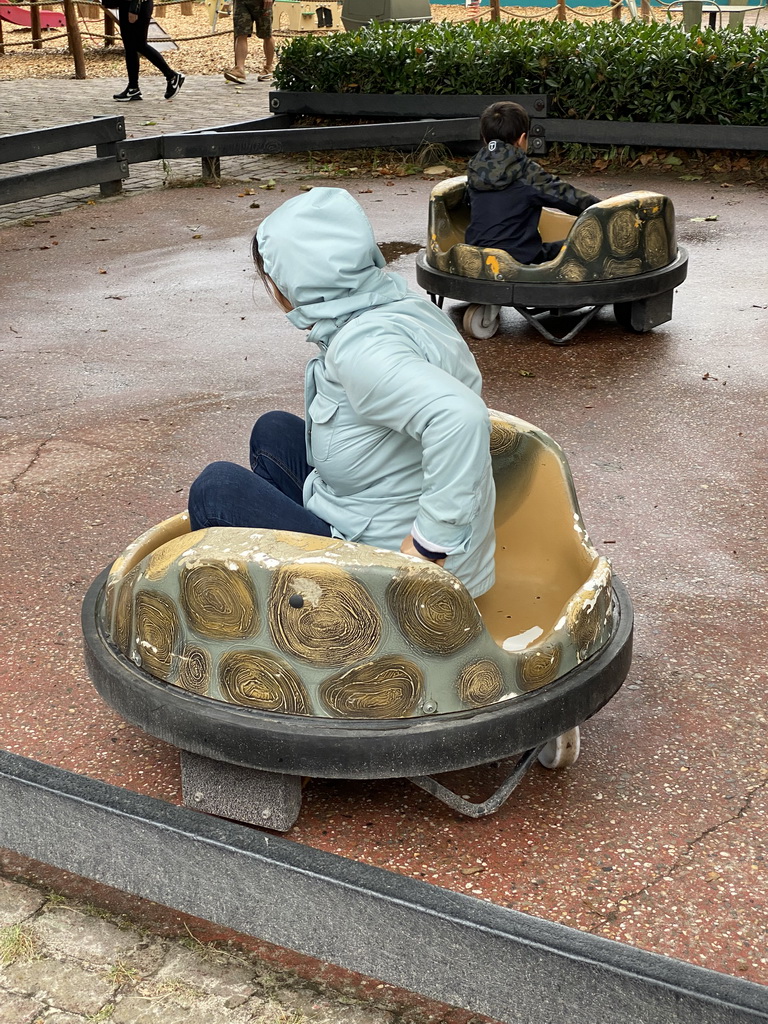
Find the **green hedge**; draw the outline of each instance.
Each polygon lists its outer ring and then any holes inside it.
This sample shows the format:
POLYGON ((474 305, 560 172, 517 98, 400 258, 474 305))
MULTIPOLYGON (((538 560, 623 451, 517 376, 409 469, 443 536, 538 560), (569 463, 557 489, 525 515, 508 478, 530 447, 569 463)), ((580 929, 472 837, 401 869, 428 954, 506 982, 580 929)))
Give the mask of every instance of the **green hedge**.
POLYGON ((415 26, 384 22, 354 33, 294 37, 281 51, 274 83, 279 89, 297 91, 386 93, 513 94, 548 93, 551 116, 601 120, 762 125, 768 120, 768 33, 756 30, 684 30, 669 23, 550 23, 528 22, 429 23, 415 26))

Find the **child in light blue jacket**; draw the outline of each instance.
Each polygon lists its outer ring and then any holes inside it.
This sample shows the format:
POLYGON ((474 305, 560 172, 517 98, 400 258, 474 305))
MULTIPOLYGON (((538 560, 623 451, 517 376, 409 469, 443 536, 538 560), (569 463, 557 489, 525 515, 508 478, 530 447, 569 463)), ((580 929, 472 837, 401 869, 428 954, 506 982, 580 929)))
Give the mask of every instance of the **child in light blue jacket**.
POLYGON ((253 242, 256 265, 290 320, 318 349, 305 370, 305 421, 286 412, 268 413, 257 421, 251 437, 250 471, 229 462, 209 465, 190 489, 189 508, 193 530, 216 525, 282 529, 337 537, 415 555, 446 566, 478 597, 494 582, 494 489, 489 448, 490 420, 481 395, 481 377, 474 358, 449 317, 428 300, 410 292, 400 275, 384 272, 385 263, 362 208, 344 189, 316 188, 283 204, 263 221, 253 242))

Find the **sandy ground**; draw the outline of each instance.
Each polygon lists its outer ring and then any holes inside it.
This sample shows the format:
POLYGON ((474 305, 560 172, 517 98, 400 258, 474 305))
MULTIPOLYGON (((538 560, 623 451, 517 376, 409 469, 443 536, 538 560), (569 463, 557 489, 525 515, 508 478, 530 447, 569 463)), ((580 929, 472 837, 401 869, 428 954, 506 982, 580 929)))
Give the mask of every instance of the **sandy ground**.
MULTIPOLYGON (((191 5, 192 13, 186 17, 181 13, 182 4, 174 3, 157 14, 159 23, 178 44, 179 50, 165 55, 172 66, 188 74, 217 74, 232 63, 231 17, 220 18, 217 25, 217 34, 213 37, 207 8, 202 2, 191 5)), ((31 49, 31 33, 3 23, 5 54, 0 56, 0 80, 27 78, 58 78, 74 76, 73 62, 67 50, 66 37, 57 30, 45 34, 46 40, 42 50, 31 49)), ((87 77, 112 77, 123 72, 122 52, 119 46, 105 51, 103 47, 103 19, 92 20, 80 15, 80 26, 85 52, 87 77)), ((502 8, 504 19, 518 18, 552 20, 555 15, 555 7, 502 8)), ((464 5, 432 5, 434 20, 464 21, 473 19, 464 5)), ((568 20, 605 20, 611 18, 607 5, 604 11, 597 8, 577 8, 568 11, 568 20)), ((278 46, 296 33, 289 30, 284 14, 281 18, 282 28, 275 27, 278 46)), ((340 3, 329 2, 335 26, 340 26, 340 3)), ((142 69, 142 75, 157 73, 146 64, 142 69)), ((489 7, 484 7, 479 17, 486 20, 489 16, 489 7)), ((657 9, 653 15, 666 18, 666 12, 657 9)), ((91 5, 83 5, 81 12, 87 12, 91 5)), ((253 53, 258 53, 258 45, 254 40, 253 53)), ((52 3, 49 8, 56 11, 60 6, 52 3)))

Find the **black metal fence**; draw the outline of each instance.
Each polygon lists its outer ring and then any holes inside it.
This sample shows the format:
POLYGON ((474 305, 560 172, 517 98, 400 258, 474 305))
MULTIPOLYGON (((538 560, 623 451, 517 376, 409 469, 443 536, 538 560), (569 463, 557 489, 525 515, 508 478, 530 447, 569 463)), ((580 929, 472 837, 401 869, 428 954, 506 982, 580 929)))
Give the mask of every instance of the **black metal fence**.
POLYGON ((123 181, 130 173, 124 143, 126 135, 124 118, 119 116, 103 116, 84 122, 0 137, 0 164, 50 156, 92 147, 96 147, 96 159, 66 162, 58 166, 22 172, 0 178, 0 205, 8 204, 98 184, 102 195, 113 195, 121 191, 123 181))
POLYGON ((126 140, 122 117, 101 117, 91 121, 0 138, 0 164, 95 145, 98 158, 0 178, 0 205, 99 183, 103 195, 119 193, 122 179, 128 178, 130 164, 160 160, 201 159, 203 180, 219 177, 221 157, 373 148, 394 149, 417 149, 427 144, 476 148, 479 142, 478 115, 491 101, 511 98, 525 106, 531 117, 529 148, 533 155, 544 155, 552 142, 597 145, 768 152, 768 126, 695 125, 578 120, 549 118, 546 95, 501 97, 486 96, 330 94, 277 92, 270 93, 271 114, 257 119, 198 130, 126 140), (327 121, 355 121, 360 123, 305 125, 307 117, 327 121))

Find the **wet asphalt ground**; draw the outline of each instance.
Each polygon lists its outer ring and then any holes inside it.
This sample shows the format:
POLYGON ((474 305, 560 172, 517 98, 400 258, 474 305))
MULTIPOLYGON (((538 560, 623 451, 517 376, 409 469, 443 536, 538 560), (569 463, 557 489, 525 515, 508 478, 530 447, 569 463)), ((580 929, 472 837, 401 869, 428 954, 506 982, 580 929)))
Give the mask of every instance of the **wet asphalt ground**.
MULTIPOLYGON (((766 562, 768 258, 756 227, 765 221, 766 195, 759 185, 628 176, 574 179, 601 197, 641 187, 665 192, 675 201, 679 239, 690 251, 689 277, 676 293, 673 321, 643 336, 625 334, 606 310, 567 348, 550 347, 512 310, 503 311, 500 333, 488 342, 469 341, 483 373, 486 402, 539 425, 564 445, 588 529, 630 590, 636 613, 635 656, 628 680, 616 698, 583 728, 583 753, 575 768, 554 774, 536 767, 497 816, 477 821, 465 820, 404 782, 309 783, 300 819, 288 837, 552 920, 764 984, 768 982, 766 850, 768 787, 765 692, 768 576, 766 562)), ((95 693, 86 675, 80 647, 79 604, 91 579, 146 527, 184 508, 188 485, 203 465, 219 457, 244 462, 251 421, 272 407, 301 412, 306 344, 253 280, 248 242, 260 219, 301 187, 295 170, 278 166, 255 183, 181 189, 153 189, 48 215, 41 211, 0 229, 0 374, 4 382, 0 424, 0 494, 3 570, 0 676, 4 748, 168 800, 180 800, 177 751, 123 724, 95 693)), ((415 251, 424 241, 430 181, 417 178, 340 181, 360 201, 395 269, 415 285, 415 251)), ((495 768, 452 778, 462 794, 488 792, 495 768)), ((3 860, 6 871, 24 870, 10 853, 3 860)), ((135 914, 163 915, 135 903, 135 914)))

